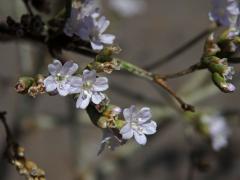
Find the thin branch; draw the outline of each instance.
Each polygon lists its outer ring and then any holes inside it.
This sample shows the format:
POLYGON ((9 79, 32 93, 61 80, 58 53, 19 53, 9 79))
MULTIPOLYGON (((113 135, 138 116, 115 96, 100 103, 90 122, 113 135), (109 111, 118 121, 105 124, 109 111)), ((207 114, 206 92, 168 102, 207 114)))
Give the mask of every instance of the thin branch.
POLYGON ((6 121, 6 117, 5 117, 7 113, 5 112, 7 111, 2 111, 4 112, 0 112, 0 119, 4 127, 4 129, 6 133, 6 137, 7 143, 11 143, 9 142, 12 141, 13 137, 12 139, 12 135, 9 127, 8 126, 7 122, 6 121))
POLYGON ((66 9, 65 13, 66 11, 65 16, 66 21, 71 15, 71 14, 72 0, 64 0, 66 1, 65 4, 65 11, 66 9))
MULTIPOLYGON (((40 39, 35 39, 33 40, 39 41, 46 45, 49 49, 50 52, 52 52, 52 55, 56 56, 56 53, 61 55, 61 49, 66 49, 74 51, 80 53, 89 57, 94 57, 98 54, 90 49, 88 43, 85 43, 81 41, 76 41, 72 42, 71 39, 70 39, 63 34, 61 34, 53 38, 47 38, 50 39, 46 42, 47 37, 43 37, 40 39)), ((139 67, 133 64, 127 62, 123 60, 119 59, 116 58, 117 62, 118 60, 121 67, 121 68, 126 70, 130 72, 131 73, 149 80, 154 82, 162 87, 179 102, 183 110, 188 111, 194 111, 194 107, 187 104, 179 97, 176 94, 167 84, 161 76, 157 74, 154 74, 139 67)), ((27 34, 25 38, 31 38, 33 37, 28 37, 28 35, 27 34)), ((15 35, 10 33, 10 35, 15 35)), ((9 27, 5 27, 3 28, 7 28, 9 27)), ((9 32, 11 32, 10 30, 9 28, 9 32)), ((0 31, 1 33, 1 28, 0 31)))
POLYGON ((210 28, 206 29, 200 33, 195 37, 189 41, 185 44, 175 50, 169 54, 168 53, 165 57, 161 58, 158 59, 151 64, 147 65, 147 66, 143 68, 147 70, 152 70, 157 68, 167 63, 168 63, 175 58, 187 50, 191 48, 202 39, 208 35, 211 32, 216 29, 216 26, 211 26, 210 28))
POLYGON ((32 16, 34 15, 30 5, 29 4, 29 0, 23 0, 23 4, 24 3, 29 14, 32 16))
POLYGON ((117 59, 121 65, 121 69, 123 69, 127 71, 140 77, 142 77, 155 83, 160 86, 167 91, 170 95, 174 97, 179 104, 180 104, 182 109, 185 111, 194 111, 194 107, 193 106, 186 103, 173 91, 162 77, 161 75, 155 74, 154 74, 143 69, 135 65, 120 59, 117 59))
POLYGON ((45 172, 36 165, 33 161, 29 160, 25 157, 25 152, 24 148, 19 145, 14 139, 11 132, 9 127, 6 121, 6 112, 0 112, 0 119, 4 127, 6 134, 7 145, 6 149, 5 154, 9 161, 17 170, 20 175, 24 176, 26 180, 33 180, 31 179, 40 180, 46 180, 45 176, 45 172))
POLYGON ((154 82, 156 83, 166 90, 169 94, 173 96, 181 106, 181 108, 185 111, 189 111, 194 112, 195 110, 194 106, 191 105, 186 103, 183 99, 182 99, 167 85, 166 81, 165 81, 157 75, 152 76, 154 77, 154 82))
POLYGON ((194 72, 200 70, 204 69, 204 68, 201 63, 196 63, 198 64, 195 64, 186 69, 176 73, 165 75, 161 76, 161 78, 165 80, 175 78, 181 77, 194 72))

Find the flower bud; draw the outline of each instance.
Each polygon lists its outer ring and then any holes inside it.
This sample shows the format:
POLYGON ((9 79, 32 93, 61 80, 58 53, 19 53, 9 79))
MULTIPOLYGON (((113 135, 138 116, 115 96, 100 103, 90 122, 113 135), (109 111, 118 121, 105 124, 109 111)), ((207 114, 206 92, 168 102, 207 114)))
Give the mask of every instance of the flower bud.
POLYGON ((216 55, 216 53, 220 51, 220 49, 217 44, 218 43, 214 42, 214 35, 215 34, 211 33, 206 41, 204 49, 204 55, 207 56, 211 56, 216 55))
POLYGON ((16 91, 19 93, 27 93, 29 88, 34 84, 34 79, 30 77, 21 77, 17 83, 15 87, 16 91))
POLYGON ((218 73, 213 73, 212 76, 213 81, 220 90, 226 93, 230 93, 235 91, 236 88, 235 87, 233 84, 226 82, 226 81, 223 76, 222 76, 218 73))

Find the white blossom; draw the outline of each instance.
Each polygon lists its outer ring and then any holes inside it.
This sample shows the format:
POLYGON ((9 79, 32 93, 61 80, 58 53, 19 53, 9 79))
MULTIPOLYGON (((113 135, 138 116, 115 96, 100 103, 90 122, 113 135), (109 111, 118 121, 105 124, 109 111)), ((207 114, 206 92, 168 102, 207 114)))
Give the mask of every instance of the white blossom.
POLYGON ((115 36, 111 34, 103 34, 106 30, 110 24, 110 21, 106 19, 107 18, 103 16, 99 17, 87 16, 83 19, 83 22, 77 34, 82 39, 90 42, 93 49, 98 51, 103 49, 105 43, 109 45, 114 43, 113 42, 115 38, 115 36))
POLYGON ((83 2, 85 3, 80 3, 80 5, 76 5, 72 7, 71 14, 70 18, 67 21, 64 28, 64 33, 68 36, 72 37, 74 35, 79 36, 82 40, 90 42, 93 49, 97 51, 102 50, 104 46, 103 45, 105 44, 112 45, 115 38, 115 36, 110 34, 103 34, 106 30, 110 24, 110 21, 105 18, 107 17, 101 16, 100 18, 99 8, 97 8, 96 2, 93 0, 87 0, 83 2))
POLYGON ((44 84, 47 92, 52 92, 56 90, 58 91, 58 92, 61 96, 65 96, 69 94, 71 87, 71 78, 75 77, 73 76, 72 76, 77 70, 78 69, 78 65, 77 64, 72 62, 73 61, 67 61, 63 66, 62 63, 58 60, 54 60, 53 63, 48 65, 48 69, 50 73, 50 77, 49 75, 45 80, 44 78, 44 84))
POLYGON ((123 139, 131 139, 134 135, 134 137, 138 144, 145 145, 147 141, 146 135, 151 135, 155 133, 156 133, 156 131, 157 125, 155 121, 151 120, 152 116, 149 108, 145 107, 138 111, 135 106, 131 106, 130 108, 127 108, 123 110, 124 120, 125 118, 126 123, 122 128, 120 131, 120 135, 121 134, 123 139))
POLYGON ((209 17, 211 21, 214 21, 218 23, 223 26, 229 27, 236 30, 238 32, 239 25, 238 21, 240 12, 239 4, 238 0, 212 0, 212 9, 210 13, 209 12, 209 17))
POLYGON ((76 103, 76 107, 78 108, 85 109, 89 104, 91 100, 94 104, 99 104, 101 101, 105 99, 105 95, 102 92, 108 89, 108 79, 105 77, 96 77, 96 71, 94 70, 90 71, 88 70, 84 70, 83 73, 82 77, 73 77, 71 80, 71 94, 79 94, 79 96, 76 103))
POLYGON ((68 36, 72 37, 75 33, 76 36, 82 23, 84 23, 83 19, 88 16, 98 17, 99 15, 99 10, 98 5, 95 0, 86 0, 82 3, 78 2, 74 2, 71 10, 71 14, 69 18, 68 18, 64 28, 64 33, 68 36))
POLYGON ((224 117, 219 115, 207 116, 209 115, 204 115, 201 120, 207 127, 209 131, 209 134, 211 138, 212 144, 212 146, 214 150, 218 151, 224 147, 226 147, 228 143, 228 138, 230 134, 230 129, 226 122, 224 117))
POLYGON ((142 13, 146 8, 146 4, 145 0, 109 0, 109 4, 110 8, 120 15, 124 17, 129 17, 142 13))

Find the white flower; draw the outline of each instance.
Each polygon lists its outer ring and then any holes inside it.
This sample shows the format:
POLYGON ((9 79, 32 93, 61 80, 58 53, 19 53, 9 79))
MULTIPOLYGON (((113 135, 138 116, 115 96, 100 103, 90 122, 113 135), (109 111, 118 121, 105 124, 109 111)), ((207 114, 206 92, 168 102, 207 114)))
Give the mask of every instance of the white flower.
POLYGON ((86 0, 82 3, 76 2, 73 3, 73 6, 71 10, 71 14, 66 23, 64 29, 64 33, 68 36, 72 37, 75 33, 77 36, 77 31, 78 33, 80 26, 81 28, 81 23, 85 23, 83 21, 83 19, 88 16, 98 17, 99 15, 99 10, 98 5, 95 0, 86 0))
POLYGON ((48 69, 50 73, 50 77, 49 75, 45 80, 44 78, 44 83, 47 92, 51 92, 57 90, 58 92, 61 96, 65 96, 68 95, 71 88, 71 86, 70 82, 73 74, 77 71, 78 67, 78 65, 77 64, 72 62, 73 61, 68 61, 62 66, 61 62, 58 60, 54 60, 53 63, 48 65, 48 69))
POLYGON ((88 41, 90 42, 93 49, 98 51, 103 49, 103 44, 113 44, 113 42, 115 38, 115 36, 110 34, 103 34, 108 27, 110 23, 110 21, 108 20, 103 16, 100 17, 99 11, 99 7, 98 9, 96 3, 94 0, 85 0, 84 3, 80 3, 80 5, 75 5, 72 7, 71 14, 70 18, 67 21, 64 28, 64 33, 68 36, 73 37, 71 36, 75 35, 79 36, 82 40, 88 41))
POLYGON ((156 133, 156 131, 157 125, 155 121, 151 120, 152 116, 149 108, 145 107, 138 111, 137 110, 135 106, 131 106, 130 108, 127 108, 123 110, 124 120, 125 118, 126 123, 122 128, 120 131, 120 134, 122 134, 122 138, 125 139, 130 139, 134 136, 135 139, 139 144, 144 145, 146 144, 147 140, 146 135, 151 135, 155 133, 156 133))
POLYGON ((109 44, 107 45, 113 44, 113 42, 115 38, 115 36, 111 34, 103 34, 106 30, 110 24, 110 21, 106 19, 107 18, 103 16, 99 17, 87 16, 83 19, 83 22, 77 34, 81 39, 86 41, 90 41, 91 45, 94 50, 98 50, 98 51, 103 49, 103 44, 109 44))
POLYGON ((114 134, 112 130, 110 129, 104 129, 102 130, 103 134, 102 139, 99 151, 98 150, 98 155, 102 153, 107 145, 107 148, 113 151, 114 150, 118 147, 122 145, 123 144, 123 140, 122 140, 115 135, 114 134))
POLYGON ((115 11, 120 15, 126 17, 134 16, 135 15, 139 14, 145 10, 146 6, 146 2, 143 0, 109 0, 109 2, 110 8, 111 8, 115 11))
POLYGON ((239 4, 238 0, 212 0, 212 5, 213 7, 210 13, 209 12, 209 17, 211 21, 214 21, 221 24, 223 26, 229 27, 232 28, 236 28, 238 27, 237 22, 238 24, 238 18, 240 13, 239 4))
POLYGON ((209 116, 206 115, 202 117, 202 121, 208 128, 209 132, 212 142, 212 146, 214 150, 218 151, 222 148, 226 146, 227 146, 228 142, 228 138, 230 134, 230 129, 225 120, 225 118, 219 115, 209 116))
POLYGON ((83 73, 82 77, 73 77, 71 80, 71 92, 72 94, 76 94, 80 93, 78 99, 76 103, 76 107, 78 108, 85 109, 89 104, 91 100, 94 104, 99 104, 101 101, 105 99, 105 95, 102 93, 100 92, 107 90, 109 86, 108 85, 108 79, 105 77, 96 77, 96 71, 94 70, 90 71, 88 70, 84 70, 83 73))

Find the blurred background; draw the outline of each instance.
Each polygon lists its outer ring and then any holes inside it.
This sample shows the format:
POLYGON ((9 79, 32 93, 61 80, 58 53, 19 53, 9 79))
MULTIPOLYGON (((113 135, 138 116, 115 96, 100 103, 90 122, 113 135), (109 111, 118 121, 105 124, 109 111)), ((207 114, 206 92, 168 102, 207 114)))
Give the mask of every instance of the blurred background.
MULTIPOLYGON (((181 111, 167 94, 162 89, 151 84, 130 74, 116 72, 109 76, 110 86, 108 93, 113 103, 125 108, 135 103, 138 107, 148 106, 153 109, 153 119, 159 123, 158 132, 149 138, 148 144, 143 147, 132 141, 112 152, 107 150, 101 155, 97 156, 102 136, 101 131, 91 123, 85 111, 75 109, 73 99, 56 96, 52 97, 45 95, 34 98, 27 97, 16 93, 14 87, 19 77, 23 75, 34 75, 38 73, 47 74, 47 66, 52 60, 47 48, 35 42, 23 41, 13 41, 9 42, 0 42, 0 55, 1 59, 0 74, 0 110, 6 110, 8 122, 18 141, 26 150, 27 157, 33 160, 46 171, 47 179, 52 180, 143 180, 147 179, 152 180, 240 180, 240 149, 239 142, 240 138, 239 127, 240 95, 239 90, 231 94, 223 94, 213 84, 208 71, 202 71, 180 78, 169 81, 170 85, 189 103, 194 105, 198 111, 206 112, 210 111, 219 112, 227 115, 227 119, 232 131, 228 146, 220 152, 214 152, 204 140, 196 133, 192 132, 189 137, 188 126, 181 111)), ((100 2, 104 13, 111 21, 109 32, 116 35, 118 43, 123 50, 120 56, 142 67, 148 66, 157 60, 161 59, 208 29, 209 25, 208 14, 210 7, 210 0, 104 0, 100 2)), ((164 74, 179 71, 199 61, 201 56, 205 37, 203 39, 175 58, 156 67, 153 71, 164 74)), ((3 18, 9 15, 18 20, 26 11, 24 4, 18 0, 0 0, 0 17, 3 18)), ((0 158, 0 180, 19 180, 24 178, 19 176, 14 168, 8 164, 6 159, 0 158)), ((83 67, 92 60, 83 56, 65 51, 65 55, 83 67)), ((52 16, 64 6, 64 1, 58 0, 50 0, 52 16)), ((5 147, 5 131, 0 125, 0 149, 2 154, 5 147)), ((236 87, 239 89, 239 66, 236 66, 236 87)), ((47 15, 42 15, 47 19, 47 15)))

